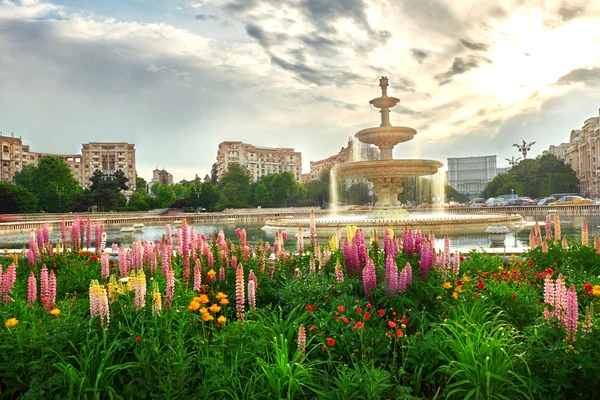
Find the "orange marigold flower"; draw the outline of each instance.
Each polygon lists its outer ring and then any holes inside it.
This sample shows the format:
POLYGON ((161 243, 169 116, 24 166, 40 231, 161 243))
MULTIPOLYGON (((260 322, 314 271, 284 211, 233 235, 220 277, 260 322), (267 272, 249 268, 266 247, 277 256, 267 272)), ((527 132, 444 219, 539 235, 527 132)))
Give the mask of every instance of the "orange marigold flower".
POLYGON ((189 304, 188 309, 188 310, 194 312, 192 311, 197 311, 200 307, 200 303, 198 302, 193 301, 189 304))
POLYGON ((204 313, 202 316, 204 321, 209 321, 214 320, 214 317, 209 313, 204 313))
POLYGON ((205 294, 201 294, 199 298, 199 302, 202 304, 206 304, 210 302, 210 301, 207 295, 205 294))
POLYGON ((53 308, 50 312, 50 314, 54 316, 58 316, 61 312, 61 310, 57 308, 53 308))
POLYGON ((222 292, 218 292, 216 295, 216 299, 220 300, 221 299, 226 299, 228 296, 222 292))
POLYGON ((229 300, 227 298, 223 298, 220 300, 220 304, 222 305, 226 305, 229 304, 229 300))
POLYGON ((217 321, 222 324, 226 322, 226 320, 227 320, 225 316, 222 315, 218 317, 217 321))
POLYGON ((15 318, 10 318, 5 322, 5 326, 8 328, 14 327, 14 326, 18 324, 19 321, 15 318))
POLYGON ((221 309, 221 307, 216 304, 213 304, 209 309, 211 312, 216 313, 220 311, 221 309))

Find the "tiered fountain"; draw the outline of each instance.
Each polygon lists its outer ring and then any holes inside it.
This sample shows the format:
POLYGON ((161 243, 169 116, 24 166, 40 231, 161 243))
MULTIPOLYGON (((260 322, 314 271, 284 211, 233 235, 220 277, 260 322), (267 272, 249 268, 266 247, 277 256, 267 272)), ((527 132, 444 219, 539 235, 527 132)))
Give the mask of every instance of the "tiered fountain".
MULTIPOLYGON (((367 231, 375 228, 411 226, 438 233, 461 234, 483 233, 488 226, 501 224, 510 226, 523 223, 522 217, 518 215, 484 214, 459 215, 447 214, 409 214, 398 200, 398 194, 402 192, 402 183, 405 178, 434 175, 443 164, 435 160, 411 159, 393 159, 393 149, 396 145, 413 139, 417 132, 412 127, 392 126, 389 119, 390 109, 399 103, 400 99, 386 95, 389 81, 383 76, 380 80, 382 95, 369 102, 381 111, 381 126, 360 130, 355 136, 360 142, 378 146, 380 153, 380 160, 350 162, 337 165, 334 169, 334 175, 340 178, 361 178, 371 181, 377 200, 373 208, 367 215, 357 216, 341 216, 335 215, 317 220, 317 230, 326 234, 334 231, 337 226, 354 225, 367 231)), ((300 226, 307 227, 309 220, 287 219, 283 220, 268 221, 263 229, 270 230, 286 230, 292 233, 300 226)))

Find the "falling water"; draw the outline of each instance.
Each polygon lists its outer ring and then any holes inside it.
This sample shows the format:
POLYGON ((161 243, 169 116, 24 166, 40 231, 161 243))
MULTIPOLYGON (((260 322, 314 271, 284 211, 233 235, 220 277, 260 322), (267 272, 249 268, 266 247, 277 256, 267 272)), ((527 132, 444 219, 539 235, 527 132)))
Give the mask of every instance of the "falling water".
POLYGON ((362 161, 362 157, 361 144, 359 140, 354 136, 352 136, 351 154, 351 158, 352 162, 357 162, 362 161))
POLYGON ((437 206, 442 206, 445 202, 445 177, 446 175, 444 171, 440 169, 437 173, 431 176, 432 184, 432 195, 434 200, 432 203, 437 206))
POLYGON ((331 214, 336 215, 338 212, 339 197, 337 179, 337 168, 334 166, 330 171, 330 200, 329 209, 331 210, 331 214))

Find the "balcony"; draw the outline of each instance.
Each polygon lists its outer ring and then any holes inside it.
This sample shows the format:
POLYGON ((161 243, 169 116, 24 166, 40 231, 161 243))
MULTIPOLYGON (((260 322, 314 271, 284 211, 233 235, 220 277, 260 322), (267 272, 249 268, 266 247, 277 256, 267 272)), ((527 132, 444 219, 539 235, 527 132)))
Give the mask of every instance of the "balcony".
POLYGON ((2 160, 11 160, 10 153, 8 152, 2 152, 2 160))

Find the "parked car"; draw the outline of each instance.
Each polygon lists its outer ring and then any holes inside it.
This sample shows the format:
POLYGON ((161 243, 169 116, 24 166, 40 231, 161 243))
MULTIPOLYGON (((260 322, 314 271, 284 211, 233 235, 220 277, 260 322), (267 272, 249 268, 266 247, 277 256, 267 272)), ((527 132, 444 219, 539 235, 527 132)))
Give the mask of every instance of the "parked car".
POLYGON ((490 198, 486 200, 486 206, 488 207, 492 207, 501 206, 505 205, 505 200, 501 198, 490 198))
POLYGON ((571 205, 587 204, 591 204, 591 200, 578 196, 565 196, 556 201, 552 202, 549 204, 550 206, 571 205))
POLYGON ((476 207, 486 207, 486 200, 483 198, 475 198, 472 203, 471 206, 476 207))

